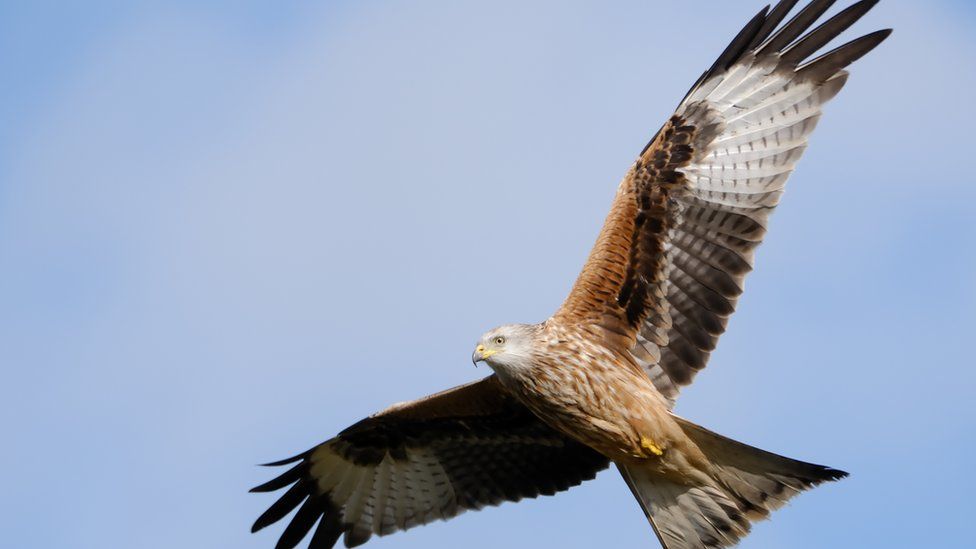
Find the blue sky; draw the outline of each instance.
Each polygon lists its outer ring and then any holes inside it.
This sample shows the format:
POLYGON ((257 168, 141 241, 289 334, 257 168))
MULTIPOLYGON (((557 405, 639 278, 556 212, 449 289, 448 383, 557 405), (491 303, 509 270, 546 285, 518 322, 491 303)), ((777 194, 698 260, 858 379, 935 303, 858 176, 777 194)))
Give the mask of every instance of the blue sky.
MULTIPOLYGON (((0 2, 0 355, 5 484, 0 500, 0 528, 9 547, 272 548, 280 527, 251 536, 248 525, 274 498, 245 493, 271 473, 252 465, 300 452, 378 408, 486 375, 469 364, 471 345, 484 330, 502 322, 544 320, 562 301, 594 239, 620 175, 699 73, 759 6, 758 2, 639 2, 379 2, 367 3, 153 2, 0 2)), ((966 3, 884 0, 854 31, 895 26, 893 38, 855 66, 848 87, 829 107, 773 221, 741 305, 708 368, 683 395, 678 412, 719 432, 779 453, 849 470, 852 478, 808 493, 755 529, 741 547, 940 547, 968 539, 976 446, 975 374, 969 347, 976 304, 975 179, 969 164, 974 122, 974 12, 966 3)), ((638 507, 615 472, 562 495, 496 508, 371 542, 371 547, 604 547, 656 543, 638 507)))

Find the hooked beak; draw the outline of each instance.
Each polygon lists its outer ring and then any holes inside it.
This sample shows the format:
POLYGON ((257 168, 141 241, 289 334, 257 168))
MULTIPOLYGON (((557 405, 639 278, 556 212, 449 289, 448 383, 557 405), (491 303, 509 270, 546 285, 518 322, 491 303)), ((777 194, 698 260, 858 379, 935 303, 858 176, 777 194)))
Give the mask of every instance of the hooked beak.
POLYGON ((496 350, 487 350, 483 344, 479 344, 476 348, 472 355, 472 360, 473 364, 477 367, 478 362, 481 362, 497 352, 496 350))

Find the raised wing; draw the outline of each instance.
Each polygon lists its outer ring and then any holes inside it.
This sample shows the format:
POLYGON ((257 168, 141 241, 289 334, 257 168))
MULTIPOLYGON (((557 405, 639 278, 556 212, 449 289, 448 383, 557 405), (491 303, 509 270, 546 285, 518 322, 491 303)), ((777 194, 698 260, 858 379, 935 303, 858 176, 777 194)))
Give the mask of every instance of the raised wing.
POLYGON ((777 30, 797 0, 785 0, 756 14, 690 90, 673 115, 642 152, 621 183, 610 214, 576 285, 555 318, 565 321, 594 323, 604 328, 611 339, 626 347, 664 395, 673 400, 705 365, 737 304, 746 274, 753 268, 754 251, 765 235, 768 220, 820 117, 822 105, 839 93, 849 74, 843 69, 871 50, 891 33, 884 29, 861 37, 816 58, 808 59, 865 14, 878 0, 865 0, 854 4, 807 33, 835 0, 814 0, 777 30))
POLYGON ((465 385, 412 402, 397 405, 354 424, 334 438, 298 456, 268 465, 297 464, 276 478, 251 490, 264 493, 291 486, 253 525, 253 532, 278 521, 294 509, 299 509, 281 535, 277 548, 293 548, 314 528, 309 548, 332 548, 342 534, 347 548, 367 542, 373 534, 384 535, 441 519, 451 518, 467 510, 540 495, 552 495, 595 477, 596 473, 608 466, 608 460, 595 451, 555 432, 506 393, 493 375, 481 381, 465 385))

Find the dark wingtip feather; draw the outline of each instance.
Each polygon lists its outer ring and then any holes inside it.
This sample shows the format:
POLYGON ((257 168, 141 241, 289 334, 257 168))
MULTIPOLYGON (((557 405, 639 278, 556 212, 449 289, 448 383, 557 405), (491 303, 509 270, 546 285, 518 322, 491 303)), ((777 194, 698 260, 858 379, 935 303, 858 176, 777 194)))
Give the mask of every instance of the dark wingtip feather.
POLYGON ((322 502, 316 500, 321 498, 310 497, 303 503, 281 535, 276 545, 276 549, 294 549, 308 533, 312 527, 322 514, 322 502))
POLYGON ((297 483, 287 491, 259 517, 252 526, 251 531, 253 533, 258 531, 271 524, 275 523, 289 513, 306 499, 309 494, 306 486, 301 483, 297 483))
POLYGON ((783 51, 783 61, 794 65, 798 64, 821 48, 855 23, 877 4, 878 0, 861 0, 840 12, 815 29, 811 31, 783 51))
POLYGON ((258 486, 254 487, 249 490, 250 493, 259 493, 275 491, 291 484, 299 480, 305 472, 305 464, 299 464, 271 480, 258 486))
POLYGON ((855 61, 859 59, 875 48, 891 34, 892 29, 882 29, 857 38, 798 67, 797 72, 800 76, 817 80, 826 80, 855 61))
POLYGON ((846 478, 850 476, 848 472, 840 470, 830 468, 826 468, 824 472, 825 474, 825 480, 832 481, 837 481, 846 478))
POLYGON ((309 544, 309 549, 331 549, 337 542, 343 531, 343 527, 339 518, 339 514, 330 498, 324 501, 323 517, 321 518, 309 544))
POLYGON ((824 465, 806 464, 809 468, 801 476, 804 482, 811 486, 815 486, 821 483, 841 480, 849 476, 847 472, 829 467, 824 465))
POLYGON ((757 52, 777 52, 783 49, 810 27, 816 20, 834 4, 836 0, 814 0, 808 4, 795 16, 778 30, 765 42, 758 48, 757 52))
POLYGON ((763 26, 770 6, 766 6, 755 15, 739 32, 715 61, 708 72, 712 73, 726 69, 739 60, 747 50, 750 43, 763 26))
POLYGON ((785 17, 793 8, 799 0, 781 0, 767 15, 762 26, 747 46, 746 51, 750 51, 754 49, 767 39, 785 17))
POLYGON ((306 457, 309 453, 309 451, 306 451, 299 454, 282 460, 260 464, 257 466, 268 467, 272 467, 281 466, 293 463, 298 461, 306 457))

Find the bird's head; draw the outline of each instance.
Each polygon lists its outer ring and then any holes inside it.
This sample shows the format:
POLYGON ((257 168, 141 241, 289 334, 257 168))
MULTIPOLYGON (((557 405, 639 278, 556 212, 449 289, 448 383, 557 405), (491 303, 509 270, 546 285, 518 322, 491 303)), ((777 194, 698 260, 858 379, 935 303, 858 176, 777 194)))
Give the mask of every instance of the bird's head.
POLYGON ((528 367, 531 363, 534 341, 539 329, 539 325, 515 324, 499 326, 491 330, 481 336, 472 355, 473 364, 484 361, 494 370, 528 367))

